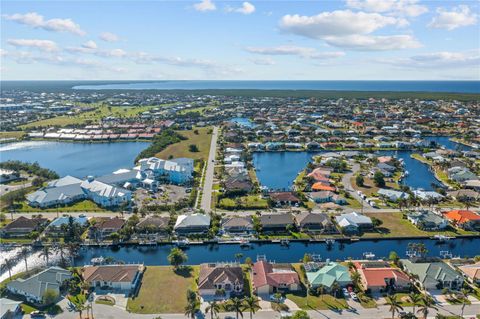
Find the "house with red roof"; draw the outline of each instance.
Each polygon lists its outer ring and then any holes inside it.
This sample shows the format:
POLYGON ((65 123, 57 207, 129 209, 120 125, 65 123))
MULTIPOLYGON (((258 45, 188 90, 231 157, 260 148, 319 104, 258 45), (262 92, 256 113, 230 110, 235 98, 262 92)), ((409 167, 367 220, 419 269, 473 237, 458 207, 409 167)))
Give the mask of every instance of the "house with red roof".
POLYGON ((387 262, 367 262, 363 263, 356 263, 356 267, 361 277, 362 286, 373 292, 400 291, 409 289, 411 283, 409 277, 399 269, 390 267, 387 262))
POLYGON ((273 264, 263 260, 255 262, 252 268, 252 287, 255 294, 261 295, 287 291, 296 291, 300 289, 300 281, 297 272, 292 269, 290 265, 285 265, 273 264))
POLYGON ((480 215, 468 210, 452 210, 445 213, 444 216, 451 222, 458 227, 463 229, 480 230, 480 215))

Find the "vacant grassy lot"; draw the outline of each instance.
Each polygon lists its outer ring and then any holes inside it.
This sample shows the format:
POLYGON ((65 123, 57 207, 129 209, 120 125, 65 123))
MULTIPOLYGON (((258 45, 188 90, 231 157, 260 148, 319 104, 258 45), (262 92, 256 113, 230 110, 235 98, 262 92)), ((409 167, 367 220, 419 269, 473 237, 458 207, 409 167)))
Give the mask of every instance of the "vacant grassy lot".
POLYGON ((215 104, 211 104, 211 105, 199 107, 187 109, 182 110, 178 112, 178 113, 182 115, 190 113, 197 112, 203 115, 205 112, 206 111, 216 108, 218 106, 215 104))
POLYGON ((224 198, 219 201, 218 206, 225 209, 235 209, 239 208, 250 209, 262 209, 268 208, 268 200, 264 199, 257 195, 249 195, 247 196, 239 197, 235 199, 228 198, 224 198))
POLYGON ((187 138, 187 139, 169 146, 162 151, 156 154, 156 157, 167 159, 171 156, 174 158, 182 157, 186 157, 196 159, 200 159, 207 160, 210 148, 211 138, 212 136, 210 127, 206 127, 204 128, 195 128, 189 131, 178 131, 178 133, 187 138), (189 149, 189 145, 194 144, 198 147, 198 152, 191 152, 189 149), (198 134, 195 134, 195 131, 198 131, 198 134))
POLYGON ((0 132, 0 139, 11 138, 16 138, 18 139, 24 136, 25 134, 25 132, 21 131, 11 131, 7 132, 0 132))
POLYGON ((144 274, 139 292, 137 298, 128 298, 127 308, 130 312, 147 314, 152 313, 183 313, 187 302, 186 293, 188 289, 196 290, 196 284, 195 279, 198 275, 199 268, 196 266, 189 268, 184 268, 175 273, 172 267, 164 266, 148 266, 144 274))
POLYGON ((307 293, 305 287, 307 286, 305 280, 304 276, 299 264, 295 264, 294 268, 299 275, 303 288, 301 291, 288 293, 286 297, 295 303, 299 308, 307 310, 315 309, 326 310, 331 309, 329 310, 347 309, 348 306, 344 298, 336 298, 331 295, 327 294, 316 296, 309 295, 307 304, 307 293))
POLYGON ((21 212, 40 212, 38 211, 47 212, 54 212, 58 211, 63 212, 79 212, 96 211, 100 212, 103 211, 107 211, 99 206, 95 203, 89 200, 84 200, 75 203, 69 206, 54 208, 43 209, 29 206, 26 201, 19 203, 20 207, 16 207, 16 211, 21 212))

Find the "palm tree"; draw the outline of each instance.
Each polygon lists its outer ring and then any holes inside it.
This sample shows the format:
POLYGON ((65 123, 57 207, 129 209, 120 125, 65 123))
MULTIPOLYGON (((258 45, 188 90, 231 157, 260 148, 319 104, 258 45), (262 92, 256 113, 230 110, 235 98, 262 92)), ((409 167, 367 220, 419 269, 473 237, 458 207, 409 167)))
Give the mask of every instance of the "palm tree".
POLYGON ((317 291, 319 295, 323 295, 325 292, 325 286, 323 285, 319 285, 317 289, 317 291))
POLYGON ((185 308, 185 315, 188 318, 194 319, 195 317, 195 315, 198 309, 197 301, 193 300, 194 301, 189 302, 185 308))
POLYGON ((339 292, 341 288, 339 284, 335 281, 332 285, 331 290, 335 298, 338 296, 338 292, 339 292))
POLYGON ((68 306, 68 310, 74 312, 78 312, 79 314, 80 319, 82 318, 83 311, 88 310, 88 306, 86 304, 86 296, 82 294, 79 294, 75 296, 69 296, 68 299, 69 301, 68 306))
POLYGON ((42 248, 42 251, 41 251, 39 256, 42 257, 44 257, 46 261, 46 265, 48 266, 49 262, 49 256, 51 252, 50 247, 48 245, 44 245, 42 248))
POLYGON ((20 255, 24 260, 27 273, 28 271, 28 266, 27 259, 29 255, 29 250, 25 245, 20 251, 20 255))
POLYGON ((249 311, 250 315, 250 319, 254 318, 253 317, 253 313, 254 315, 257 310, 261 309, 260 305, 259 307, 259 302, 257 298, 253 296, 251 296, 244 299, 245 302, 243 310, 245 311, 249 311))
POLYGON ((462 305, 461 312, 461 316, 463 319, 464 309, 465 308, 468 298, 469 291, 467 289, 463 288, 461 289, 462 305))
POLYGON ((230 305, 233 311, 235 311, 236 315, 236 319, 238 319, 239 314, 243 319, 243 300, 236 297, 231 299, 230 300, 230 305))
POLYGON ((220 312, 220 304, 219 304, 215 301, 211 301, 207 303, 209 304, 208 305, 205 310, 205 313, 209 313, 210 311, 211 319, 214 319, 214 317, 217 317, 219 312, 220 312))
POLYGON ((419 306, 419 310, 418 308, 417 313, 421 313, 423 315, 424 319, 426 319, 429 313, 429 309, 438 309, 434 306, 434 302, 432 298, 427 296, 425 296, 422 298, 422 302, 419 306))
POLYGON ((356 271, 352 273, 351 278, 352 282, 356 285, 358 285, 359 282, 361 277, 359 273, 356 271))
POLYGON ((7 269, 9 273, 9 278, 11 281, 11 270, 14 265, 13 260, 9 259, 5 259, 5 266, 7 269))
POLYGON ((403 310, 403 308, 400 304, 400 303, 395 296, 388 296, 384 299, 386 299, 386 304, 389 305, 390 305, 390 310, 392 313, 392 319, 395 317, 395 312, 402 310, 403 310))
POLYGON ((409 296, 411 302, 413 306, 413 312, 415 315, 415 307, 419 304, 422 299, 421 295, 417 293, 410 293, 409 296))

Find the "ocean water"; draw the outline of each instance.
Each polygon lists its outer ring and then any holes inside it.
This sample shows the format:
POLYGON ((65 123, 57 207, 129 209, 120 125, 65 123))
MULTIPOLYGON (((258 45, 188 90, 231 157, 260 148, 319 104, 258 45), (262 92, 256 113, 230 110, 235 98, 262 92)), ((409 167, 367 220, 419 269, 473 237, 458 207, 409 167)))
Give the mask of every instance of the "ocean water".
POLYGON ((138 82, 134 81, 130 81, 110 83, 106 82, 95 84, 91 82, 86 84, 73 85, 73 89, 99 90, 105 89, 146 90, 151 89, 166 90, 170 89, 175 90, 218 89, 247 89, 270 90, 321 90, 344 91, 364 91, 427 92, 477 93, 480 93, 480 81, 270 81, 215 81, 193 81, 186 80, 182 81, 154 81, 156 82, 144 81, 138 82))

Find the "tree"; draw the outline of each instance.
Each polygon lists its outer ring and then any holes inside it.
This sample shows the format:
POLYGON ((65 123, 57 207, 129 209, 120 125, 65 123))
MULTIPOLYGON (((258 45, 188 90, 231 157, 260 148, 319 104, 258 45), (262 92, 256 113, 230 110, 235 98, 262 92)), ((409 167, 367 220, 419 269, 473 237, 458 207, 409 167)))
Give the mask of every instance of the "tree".
POLYGON ((176 271, 181 264, 185 263, 188 259, 187 255, 181 249, 177 248, 172 248, 167 258, 169 262, 174 268, 176 271))
POLYGON ((235 310, 236 315, 236 319, 238 319, 239 315, 243 318, 243 312, 242 312, 244 307, 242 299, 236 297, 231 299, 230 300, 229 305, 234 312, 235 310))
POLYGON ((40 257, 45 257, 43 258, 47 261, 46 262, 47 267, 49 263, 49 256, 51 252, 50 247, 48 245, 44 245, 40 253, 40 257))
POLYGON ((190 144, 189 147, 189 151, 192 152, 199 152, 198 146, 195 144, 190 144))
POLYGON ((259 304, 259 302, 257 298, 253 296, 251 296, 246 298, 245 297, 245 301, 243 310, 245 311, 248 311, 250 314, 250 319, 252 319, 254 314, 261 308, 259 304))
POLYGON ((360 280, 361 277, 359 273, 357 272, 359 271, 356 271, 352 273, 351 278, 352 281, 354 285, 358 286, 358 284, 360 280))
POLYGON ((197 296, 195 292, 189 289, 188 291, 187 289, 187 305, 185 308, 185 315, 189 318, 194 319, 195 315, 198 310, 199 304, 197 296))
POLYGON ((0 222, 2 223, 6 221, 6 214, 4 213, 0 213, 0 222))
POLYGON ((110 234, 110 238, 114 244, 118 243, 119 239, 120 241, 120 235, 116 232, 114 232, 110 234))
POLYGON ((417 313, 421 313, 423 315, 424 319, 426 319, 429 313, 429 309, 438 309, 434 306, 434 302, 432 298, 427 296, 423 296, 421 303, 419 306, 419 308, 417 311, 417 313))
POLYGON ((462 307, 461 308, 461 316, 463 319, 464 309, 466 305, 467 304, 469 291, 467 289, 463 288, 462 290, 461 288, 462 307))
POLYGON ((374 227, 378 227, 378 226, 382 225, 383 222, 381 222, 383 221, 375 217, 371 217, 371 220, 374 227))
POLYGON ((387 296, 386 298, 385 296, 386 304, 390 306, 390 310, 388 310, 392 312, 392 319, 395 317, 395 313, 401 311, 399 310, 403 310, 403 308, 400 303, 395 296, 387 296))
POLYGON ((303 310, 300 310, 296 311, 292 317, 292 319, 310 319, 310 318, 307 312, 303 310))
POLYGON ((32 186, 37 187, 41 187, 43 184, 45 180, 44 179, 40 177, 37 177, 32 180, 32 186))
POLYGON ((86 304, 86 297, 84 294, 80 293, 81 294, 73 295, 69 295, 68 298, 69 302, 68 306, 68 310, 74 312, 78 312, 79 314, 80 319, 82 318, 83 311, 87 310, 89 308, 86 304))
POLYGON ((397 264, 399 260, 399 257, 397 253, 398 252, 392 251, 389 254, 389 260, 396 264, 397 264))
POLYGON ((363 187, 364 185, 364 177, 361 175, 357 175, 355 181, 357 186, 363 187))
POLYGON ((325 293, 326 287, 324 285, 320 285, 317 287, 317 291, 319 295, 323 295, 325 293))
POLYGON ((14 265, 14 264, 13 260, 9 259, 5 259, 4 264, 5 262, 5 267, 6 267, 9 273, 9 277, 10 281, 12 279, 11 274, 11 270, 14 265))
POLYGON ((411 302, 413 306, 413 312, 415 315, 415 311, 416 305, 417 307, 422 299, 422 296, 420 294, 416 293, 410 293, 409 296, 411 302))
POLYGON ((48 305, 52 304, 56 301, 59 296, 59 295, 55 290, 51 289, 46 289, 42 296, 42 302, 44 305, 48 305))
POLYGON ((331 289, 331 291, 333 294, 336 299, 338 295, 338 293, 341 289, 341 288, 337 281, 336 281, 332 284, 331 289))
POLYGON ((28 265, 27 260, 30 252, 28 248, 24 246, 20 251, 20 255, 24 260, 27 273, 28 271, 28 265))
POLYGON ((376 171, 374 175, 374 182, 375 186, 382 188, 386 186, 385 185, 384 174, 379 171, 376 171))
POLYGON ((208 302, 208 305, 205 310, 205 313, 210 313, 211 317, 211 319, 214 319, 214 317, 217 317, 219 312, 220 312, 220 304, 219 304, 215 301, 212 301, 208 302))

